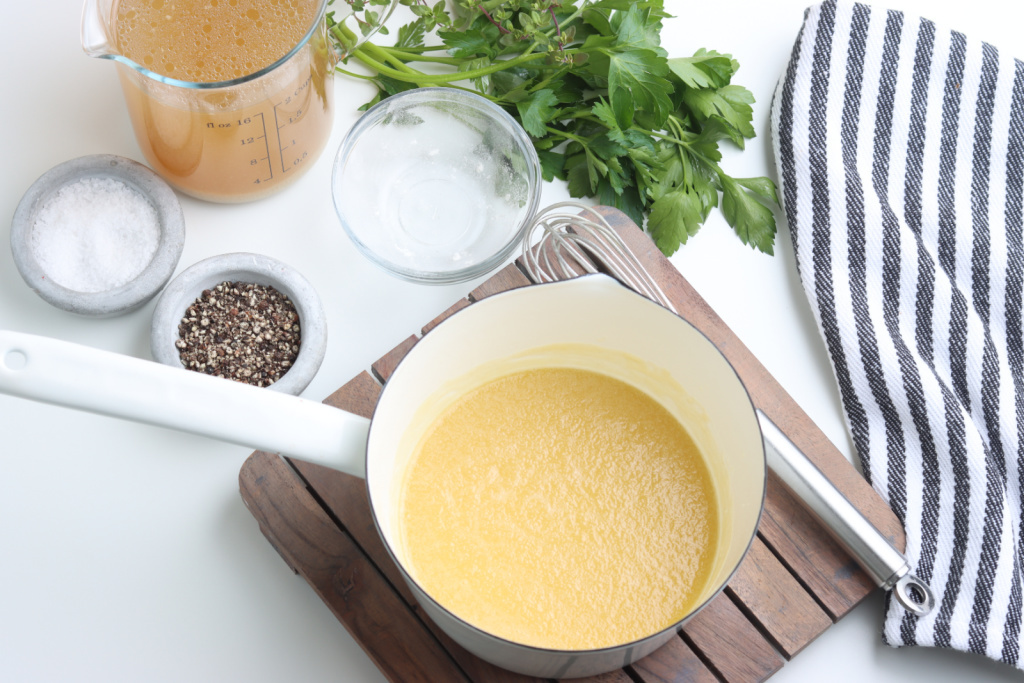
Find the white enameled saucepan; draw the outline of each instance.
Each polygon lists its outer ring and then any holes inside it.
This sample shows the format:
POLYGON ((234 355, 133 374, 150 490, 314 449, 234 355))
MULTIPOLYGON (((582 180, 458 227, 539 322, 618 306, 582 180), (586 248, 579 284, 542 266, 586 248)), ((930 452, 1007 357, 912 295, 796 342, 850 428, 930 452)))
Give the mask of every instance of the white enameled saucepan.
POLYGON ((906 562, 752 404, 745 387, 717 348, 685 320, 601 274, 568 281, 517 289, 490 297, 457 313, 426 334, 403 359, 384 388, 371 421, 312 401, 167 366, 42 337, 0 331, 0 392, 7 394, 173 428, 320 463, 365 478, 377 530, 413 592, 431 618, 462 647, 501 667, 545 678, 586 676, 616 669, 642 658, 671 638, 686 621, 723 588, 743 558, 755 534, 765 496, 766 456, 785 482, 798 493, 861 561, 878 582, 919 610, 927 609, 927 589, 909 574, 906 562), (453 381, 479 368, 514 367, 525 359, 552 358, 558 349, 584 347, 597 352, 572 355, 572 364, 620 377, 657 398, 684 424, 706 458, 718 499, 721 534, 711 582, 692 611, 678 622, 641 639, 599 649, 570 651, 534 647, 494 636, 462 620, 428 595, 407 572, 398 541, 396 486, 414 444, 453 381), (633 359, 624 365, 613 358, 633 359))

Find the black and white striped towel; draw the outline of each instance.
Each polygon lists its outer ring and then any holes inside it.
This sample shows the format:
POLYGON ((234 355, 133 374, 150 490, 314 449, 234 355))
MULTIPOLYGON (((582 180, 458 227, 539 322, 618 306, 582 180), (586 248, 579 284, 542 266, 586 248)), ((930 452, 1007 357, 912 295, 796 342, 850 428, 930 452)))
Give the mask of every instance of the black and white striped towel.
POLYGON ((924 20, 859 4, 831 0, 810 8, 772 105, 771 123, 783 201, 795 248, 799 273, 830 355, 854 444, 871 483, 905 524, 911 567, 933 590, 938 603, 930 615, 917 619, 890 600, 883 635, 890 645, 938 646, 981 653, 1021 668, 1024 543, 1021 496, 1024 485, 1024 233, 1024 65, 989 45, 924 20))

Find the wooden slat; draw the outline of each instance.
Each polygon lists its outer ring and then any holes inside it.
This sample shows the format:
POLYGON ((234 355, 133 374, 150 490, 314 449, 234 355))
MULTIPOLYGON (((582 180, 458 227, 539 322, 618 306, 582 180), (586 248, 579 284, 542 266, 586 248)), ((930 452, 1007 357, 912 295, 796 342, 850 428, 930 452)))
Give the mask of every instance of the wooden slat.
POLYGON ((364 371, 348 382, 341 388, 330 395, 324 402, 329 405, 363 417, 370 418, 381 393, 381 386, 369 373, 364 371))
POLYGON ((421 331, 424 336, 426 334, 441 322, 460 310, 470 305, 471 302, 467 299, 461 299, 432 320, 423 327, 421 331))
POLYGON ((728 591, 743 607, 786 658, 792 658, 832 624, 832 620, 763 543, 756 537, 746 556, 728 586, 728 591))
POLYGON ((759 528, 759 533, 766 543, 788 566, 801 582, 807 586, 822 603, 833 620, 841 618, 875 588, 871 580, 822 528, 816 519, 795 499, 793 494, 771 473, 768 479, 766 507, 759 528))
POLYGON ((685 624, 683 631, 696 649, 726 683, 746 683, 765 680, 785 663, 782 658, 725 594, 721 594, 685 624))
POLYGON ((517 267, 514 263, 506 266, 485 282, 480 285, 470 293, 470 300, 477 301, 496 293, 524 286, 531 284, 528 278, 517 267))
POLYGON ((417 342, 418 338, 415 336, 410 336, 393 349, 371 365, 374 372, 382 382, 386 382, 390 377, 400 361, 417 342))
POLYGON ((406 682, 463 681, 468 680, 408 605, 403 602, 352 539, 338 528, 279 456, 257 452, 247 459, 239 478, 243 499, 261 527, 275 539, 275 546, 289 565, 305 579, 389 680, 406 682))
POLYGON ((631 667, 638 677, 646 683, 717 683, 718 679, 714 675, 686 643, 681 638, 674 638, 650 655, 635 663, 631 667))
POLYGON ((417 612, 422 620, 431 630, 445 649, 450 653, 453 658, 474 682, 487 683, 541 683, 544 679, 523 675, 502 669, 480 659, 465 650, 440 629, 421 608, 417 607, 417 612))
MULTIPOLYGON (((405 601, 411 605, 415 603, 415 599, 388 553, 379 535, 371 514, 365 481, 337 471, 291 458, 291 463, 330 510, 402 596, 405 601)), ((380 384, 367 372, 363 372, 326 399, 324 403, 367 418, 371 416, 382 389, 380 384)), ((397 349, 386 356, 397 364, 397 349)))
POLYGON ((405 602, 411 606, 415 606, 415 598, 402 577, 401 573, 392 561, 372 519, 365 481, 321 466, 295 459, 288 460, 332 514, 342 525, 392 585, 405 602))
POLYGON ((595 676, 569 679, 561 679, 572 683, 633 683, 629 675, 624 670, 618 670, 595 676))

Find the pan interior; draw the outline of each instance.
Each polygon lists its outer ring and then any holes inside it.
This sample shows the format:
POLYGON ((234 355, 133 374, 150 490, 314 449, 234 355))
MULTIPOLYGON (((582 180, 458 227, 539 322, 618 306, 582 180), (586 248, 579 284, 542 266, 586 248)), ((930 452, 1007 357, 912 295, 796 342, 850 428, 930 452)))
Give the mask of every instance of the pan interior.
MULTIPOLYGON (((479 628, 519 643, 564 650, 591 650, 645 638, 681 620, 697 605, 711 575, 719 540, 717 503, 706 461, 678 419, 646 393, 619 378, 559 362, 559 349, 545 349, 552 361, 501 376, 463 394, 431 424, 411 460, 398 498, 401 557, 412 576, 434 599, 479 628)), ((587 356, 587 347, 577 347, 563 355, 587 356)), ((591 352, 611 356, 607 350, 595 348, 591 352)))
POLYGON ((523 289, 484 300, 455 315, 421 340, 394 374, 383 395, 370 432, 367 473, 371 502, 382 536, 401 566, 404 556, 397 518, 398 492, 413 448, 438 412, 471 387, 520 368, 547 364, 581 367, 618 378, 648 393, 680 420, 706 457, 717 498, 720 523, 718 549, 711 577, 696 603, 705 602, 722 587, 745 553, 756 528, 764 493, 764 458, 759 429, 748 396, 729 364, 706 338, 675 315, 603 277, 588 277, 568 282, 523 289))

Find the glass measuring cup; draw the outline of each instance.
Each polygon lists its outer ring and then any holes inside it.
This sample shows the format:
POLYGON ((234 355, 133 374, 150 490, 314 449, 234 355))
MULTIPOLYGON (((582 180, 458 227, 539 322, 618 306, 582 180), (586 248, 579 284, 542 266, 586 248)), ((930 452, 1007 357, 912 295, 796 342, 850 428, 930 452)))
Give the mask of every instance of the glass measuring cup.
MULTIPOLYGON (((115 61, 136 139, 148 163, 175 188, 198 198, 220 202, 241 202, 264 197, 289 185, 311 167, 328 141, 333 120, 333 66, 347 54, 337 54, 328 41, 326 15, 328 0, 302 0, 316 6, 313 23, 289 52, 267 66, 242 77, 218 82, 192 82, 164 76, 126 57, 119 46, 115 24, 119 0, 85 0, 81 41, 87 55, 115 61)), ((348 53, 374 33, 390 15, 398 0, 366 2, 366 9, 356 14, 347 0, 332 6, 334 19, 339 24, 351 19, 360 26, 350 33, 360 37, 345 44, 348 53)))

